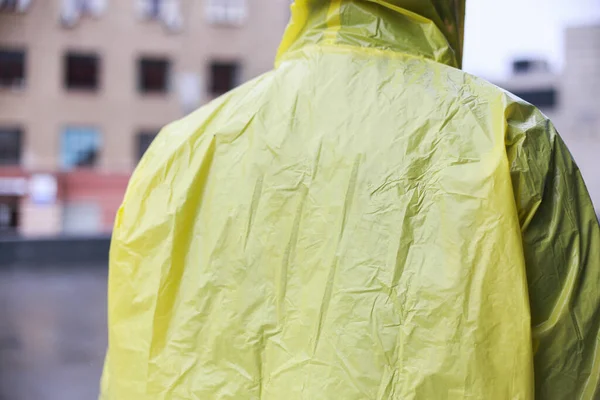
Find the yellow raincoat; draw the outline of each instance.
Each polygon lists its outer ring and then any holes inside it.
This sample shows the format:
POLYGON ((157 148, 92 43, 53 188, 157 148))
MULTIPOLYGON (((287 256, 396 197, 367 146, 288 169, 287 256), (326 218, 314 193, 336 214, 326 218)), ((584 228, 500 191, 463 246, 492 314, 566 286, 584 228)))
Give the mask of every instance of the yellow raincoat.
POLYGON ((163 130, 135 172, 117 218, 111 252, 109 303, 109 348, 103 381, 103 399, 270 399, 597 399, 600 370, 600 230, 580 173, 551 123, 534 107, 484 81, 460 71, 464 3, 447 0, 298 0, 278 55, 276 69, 236 89, 163 130))

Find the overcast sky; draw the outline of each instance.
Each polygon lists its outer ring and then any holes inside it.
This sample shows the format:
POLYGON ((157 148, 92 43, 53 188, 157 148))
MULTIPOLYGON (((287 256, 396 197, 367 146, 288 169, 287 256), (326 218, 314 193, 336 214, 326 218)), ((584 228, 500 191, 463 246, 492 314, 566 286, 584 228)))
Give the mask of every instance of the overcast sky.
POLYGON ((510 74, 510 63, 513 58, 531 55, 546 58, 554 69, 560 69, 563 63, 562 50, 563 45, 562 32, 568 26, 580 24, 600 23, 600 0, 467 0, 467 12, 464 70, 489 79, 500 79, 510 74))

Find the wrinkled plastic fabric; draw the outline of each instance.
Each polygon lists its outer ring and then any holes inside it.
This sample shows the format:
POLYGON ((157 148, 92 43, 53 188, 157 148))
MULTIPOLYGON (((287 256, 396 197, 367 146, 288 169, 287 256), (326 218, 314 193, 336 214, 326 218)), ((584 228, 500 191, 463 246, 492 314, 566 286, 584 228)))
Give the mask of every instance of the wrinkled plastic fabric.
POLYGON ((536 108, 459 69, 462 43, 463 3, 438 0, 303 1, 293 5, 293 17, 279 52, 276 68, 164 128, 135 171, 116 221, 111 251, 109 289, 109 347, 102 384, 102 399, 575 399, 597 399, 600 362, 598 344, 600 324, 600 230, 581 175, 551 123, 536 108))

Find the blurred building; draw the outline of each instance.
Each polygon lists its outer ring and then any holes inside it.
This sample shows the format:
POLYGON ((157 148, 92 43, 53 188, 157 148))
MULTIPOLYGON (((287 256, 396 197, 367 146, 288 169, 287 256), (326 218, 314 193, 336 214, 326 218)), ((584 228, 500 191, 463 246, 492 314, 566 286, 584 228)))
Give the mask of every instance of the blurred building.
POLYGON ((160 128, 241 83, 271 69, 278 44, 289 15, 289 0, 0 0, 0 231, 25 235, 90 234, 109 232, 132 170, 160 128))
POLYGON ((519 97, 535 105, 554 121, 558 119, 558 115, 560 111, 559 99, 560 85, 560 77, 551 71, 549 64, 545 60, 537 59, 520 59, 514 61, 512 67, 512 74, 509 80, 502 82, 496 82, 499 86, 513 93, 519 97))
POLYGON ((600 52, 600 25, 595 25, 574 27, 567 29, 565 39, 565 65, 561 74, 552 73, 544 61, 536 60, 518 60, 513 63, 513 74, 509 80, 497 84, 540 108, 545 114, 551 118, 571 151, 581 170, 597 210, 600 211, 600 52))

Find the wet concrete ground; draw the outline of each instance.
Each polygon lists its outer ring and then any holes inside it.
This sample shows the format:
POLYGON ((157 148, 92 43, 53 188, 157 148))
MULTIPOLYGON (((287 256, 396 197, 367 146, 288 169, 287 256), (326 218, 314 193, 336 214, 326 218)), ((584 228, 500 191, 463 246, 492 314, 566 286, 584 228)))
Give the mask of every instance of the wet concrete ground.
POLYGON ((38 268, 32 269, 20 268, 0 269, 0 400, 97 400, 99 383, 106 344, 106 267, 95 267, 59 269, 38 268))

